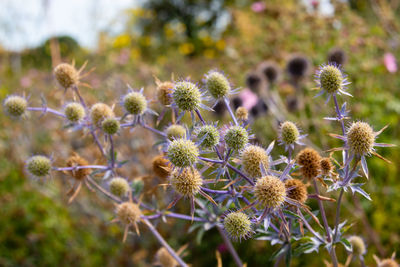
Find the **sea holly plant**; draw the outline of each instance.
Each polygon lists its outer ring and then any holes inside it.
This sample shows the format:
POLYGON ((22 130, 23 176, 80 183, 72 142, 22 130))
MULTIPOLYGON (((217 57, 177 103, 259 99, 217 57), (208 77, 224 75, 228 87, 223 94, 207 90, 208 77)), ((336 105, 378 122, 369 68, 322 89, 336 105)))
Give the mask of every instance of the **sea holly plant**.
POLYGON ((26 171, 29 176, 46 181, 47 178, 61 172, 70 177, 72 186, 68 192, 69 202, 77 201, 82 184, 103 195, 115 204, 115 221, 124 227, 123 241, 129 240, 131 229, 138 235, 142 227, 146 227, 162 245, 154 261, 163 266, 186 266, 181 249, 175 252, 158 232, 154 225, 157 221, 166 222, 171 218, 183 220, 192 225, 189 231, 199 231, 199 238, 206 231, 216 227, 237 266, 245 265, 231 243, 247 239, 264 240, 280 247, 268 260, 290 264, 292 257, 307 253, 316 253, 325 248, 330 256, 329 262, 336 267, 343 259, 337 259, 335 250, 340 243, 349 253, 349 260, 359 260, 363 265, 366 248, 361 237, 349 236, 350 226, 346 220, 340 220, 340 211, 344 193, 359 193, 370 200, 369 194, 362 189, 361 176, 369 177, 367 158, 373 155, 388 161, 376 152, 376 147, 388 147, 392 145, 380 143, 376 140, 383 129, 377 132, 366 122, 356 121, 346 125, 349 116, 346 103, 339 107, 338 96, 350 95, 344 88, 350 84, 340 68, 334 64, 322 65, 316 76, 318 89, 327 96, 327 102, 333 100, 336 116, 325 119, 339 122, 341 133, 330 135, 343 141, 342 147, 330 149, 326 158, 317 149, 305 146, 307 134, 302 132, 296 123, 289 121, 281 122, 275 139, 266 147, 254 142, 247 111, 243 106, 233 111, 228 100, 235 91, 227 78, 222 72, 213 70, 206 74, 202 84, 187 80, 161 82, 156 78, 157 89, 154 94, 162 108, 161 118, 171 114, 168 126, 159 126, 160 119, 151 127, 152 117, 158 114, 152 110, 144 89, 136 90, 128 86, 128 92, 115 101, 122 106, 123 114, 115 114, 113 107, 103 103, 87 104, 79 90, 82 68, 78 72, 73 65, 64 63, 54 69, 55 78, 65 90, 71 89, 79 101, 68 100, 62 108, 56 109, 50 108, 44 100, 42 107, 33 107, 24 95, 9 95, 3 102, 4 112, 14 118, 26 119, 27 112, 39 112, 56 116, 73 131, 84 131, 90 133, 94 145, 105 159, 106 164, 96 165, 90 163, 98 160, 84 158, 74 152, 66 161, 66 166, 56 166, 50 155, 35 155, 26 160, 26 171), (139 182, 120 175, 120 170, 135 162, 118 157, 114 139, 121 138, 118 133, 136 128, 143 128, 155 135, 158 140, 154 145, 161 153, 148 165, 158 177, 166 199, 172 199, 170 203, 147 202, 141 191, 143 186, 139 182), (212 104, 208 106, 207 100, 222 100, 229 113, 231 122, 210 122, 202 111, 212 112, 212 104), (329 221, 323 204, 327 202, 336 202, 336 217, 329 221), (174 208, 178 201, 188 202, 191 211, 186 214, 174 212, 174 208), (327 187, 326 193, 340 191, 338 200, 320 193, 321 184, 327 187), (276 154, 275 143, 276 139, 285 150, 285 155, 276 154), (317 200, 319 209, 314 211, 306 204, 317 200), (190 123, 185 123, 185 114, 190 114, 190 123), (334 158, 342 151, 342 160, 334 158), (102 180, 94 179, 100 175, 104 176, 102 180))

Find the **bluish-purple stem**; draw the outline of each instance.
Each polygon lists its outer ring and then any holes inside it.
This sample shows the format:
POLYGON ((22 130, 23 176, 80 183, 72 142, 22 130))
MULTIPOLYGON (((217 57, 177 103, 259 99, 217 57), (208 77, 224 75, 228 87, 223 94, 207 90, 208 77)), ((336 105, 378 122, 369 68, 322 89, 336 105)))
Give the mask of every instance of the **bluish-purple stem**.
POLYGON ((69 171, 83 169, 99 169, 108 170, 109 168, 108 166, 96 165, 87 165, 83 166, 67 167, 53 167, 53 170, 60 171, 69 171))
POLYGON ((116 161, 115 157, 114 148, 114 144, 113 140, 112 135, 109 135, 110 147, 110 155, 111 161, 110 166, 111 170, 113 170, 115 166, 115 159, 116 161))
POLYGON ((243 178, 249 183, 254 186, 254 182, 242 172, 241 171, 230 164, 228 163, 226 166, 238 174, 243 178))
POLYGON ((200 120, 203 124, 204 126, 206 123, 201 114, 199 110, 197 109, 196 108, 195 112, 200 120))
POLYGON ((229 104, 229 102, 228 98, 224 97, 224 102, 227 109, 232 119, 233 120, 235 125, 239 125, 238 124, 237 120, 229 104))
POLYGON ((201 187, 201 190, 208 193, 219 194, 230 194, 230 192, 226 190, 215 190, 203 187, 201 187))
POLYGON ((219 164, 223 163, 223 161, 221 160, 207 159, 209 158, 201 157, 199 156, 198 158, 203 161, 214 163, 219 164))
POLYGON ((202 218, 196 217, 191 218, 193 217, 187 215, 170 212, 163 213, 159 212, 159 213, 151 215, 145 216, 141 216, 150 220, 151 220, 159 218, 164 215, 164 216, 174 218, 186 220, 191 221, 205 222, 208 221, 202 218))
POLYGON ((142 126, 144 128, 148 130, 152 131, 152 132, 162 136, 162 137, 166 137, 166 134, 162 132, 147 125, 143 123, 142 126))
POLYGON ((66 118, 66 117, 63 113, 59 112, 56 110, 46 107, 27 107, 27 110, 30 111, 40 111, 44 113, 44 114, 48 112, 61 117, 66 118))

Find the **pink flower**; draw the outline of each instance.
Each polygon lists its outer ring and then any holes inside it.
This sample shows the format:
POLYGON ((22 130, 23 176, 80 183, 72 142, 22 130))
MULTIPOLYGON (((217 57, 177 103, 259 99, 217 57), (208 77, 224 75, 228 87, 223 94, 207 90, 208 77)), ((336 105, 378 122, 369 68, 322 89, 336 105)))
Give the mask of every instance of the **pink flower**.
POLYGON ((255 94, 250 90, 246 88, 244 90, 243 89, 239 95, 239 98, 242 100, 243 106, 244 107, 248 110, 249 110, 257 104, 258 100, 258 98, 256 94, 255 94))
POLYGON ((259 2, 254 2, 251 6, 252 11, 258 13, 263 12, 266 8, 266 6, 264 2, 258 1, 259 2))
POLYGON ((391 53, 385 53, 384 56, 384 64, 387 70, 391 73, 393 73, 397 71, 397 65, 395 56, 391 53))

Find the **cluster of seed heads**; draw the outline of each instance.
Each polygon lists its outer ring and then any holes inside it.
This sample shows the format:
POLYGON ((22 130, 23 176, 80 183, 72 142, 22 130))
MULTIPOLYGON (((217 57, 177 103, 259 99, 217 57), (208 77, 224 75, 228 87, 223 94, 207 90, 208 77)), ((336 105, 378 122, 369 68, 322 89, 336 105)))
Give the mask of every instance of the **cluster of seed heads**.
POLYGON ((230 83, 229 82, 227 78, 221 73, 217 71, 212 71, 207 74, 206 73, 205 81, 205 85, 207 90, 213 98, 218 99, 224 97, 228 95, 231 89, 230 83))
POLYGON ((285 181, 285 185, 287 194, 287 197, 300 203, 304 204, 308 198, 307 189, 306 185, 301 181, 297 179, 289 179, 285 181))
POLYGON ((227 214, 223 221, 224 228, 226 232, 227 232, 231 239, 236 240, 247 239, 245 238, 249 237, 252 231, 251 226, 251 221, 247 215, 245 213, 241 212, 232 212, 228 214, 227 214))
POLYGON ((152 168, 154 173, 159 177, 164 179, 168 177, 170 174, 170 164, 168 160, 162 155, 157 155, 159 156, 154 157, 152 161, 152 168))
POLYGON ((174 86, 175 85, 171 82, 161 82, 157 87, 156 95, 158 100, 162 105, 167 106, 172 104, 172 94, 174 86))
POLYGON ((331 162, 330 158, 322 158, 320 162, 321 171, 323 175, 329 175, 331 172, 333 168, 332 162, 331 162))
POLYGON ((235 114, 237 118, 238 119, 242 121, 247 121, 248 119, 248 110, 244 107, 238 107, 235 112, 235 114))
POLYGON ((93 124, 98 127, 101 127, 101 124, 104 119, 114 117, 114 113, 112 109, 107 105, 103 103, 97 103, 93 105, 90 110, 90 116, 93 124))
POLYGON ((370 154, 373 150, 375 139, 375 134, 372 128, 368 123, 362 122, 353 122, 349 128, 347 132, 347 142, 350 150, 356 154, 361 155, 370 154))
POLYGON ((199 156, 199 152, 198 148, 194 142, 190 140, 184 139, 176 139, 178 140, 174 140, 169 144, 167 152, 167 156, 169 160, 174 166, 182 168, 183 167, 188 167, 192 165, 197 161, 197 157, 199 156))
POLYGON ((121 222, 127 225, 133 224, 138 222, 142 213, 138 205, 134 203, 130 202, 123 202, 116 207, 116 211, 117 217, 121 222))
POLYGON ((266 170, 268 169, 269 165, 269 158, 266 152, 262 147, 255 145, 247 145, 240 153, 240 157, 244 171, 252 178, 259 178, 262 176, 261 167, 262 167, 266 170))
POLYGON ((197 134, 197 138, 202 141, 200 144, 203 148, 210 149, 214 147, 219 144, 220 140, 220 135, 218 130, 215 126, 211 125, 205 125, 200 127, 196 130, 197 134))
POLYGON ((185 138, 186 136, 186 129, 182 125, 176 124, 171 124, 170 127, 169 125, 165 131, 165 132, 169 140, 179 139, 181 138, 185 138))
POLYGON ((322 89, 329 93, 333 94, 342 89, 343 83, 343 77, 342 73, 340 69, 334 65, 327 65, 323 67, 322 67, 320 75, 320 83, 321 89, 322 89))
POLYGON ((79 80, 79 73, 75 68, 75 67, 71 65, 66 63, 61 63, 63 64, 59 64, 54 70, 54 73, 56 78, 58 82, 62 87, 66 89, 69 88, 74 85, 78 84, 79 80))
POLYGON ((104 133, 111 135, 115 134, 119 131, 120 127, 120 125, 119 121, 115 118, 105 118, 102 122, 101 127, 104 133))
POLYGON ((257 200, 261 205, 271 208, 277 208, 281 206, 285 200, 286 196, 286 188, 284 183, 278 178, 274 176, 265 176, 259 179, 258 179, 255 185, 254 193, 257 200))
POLYGON ((170 182, 174 190, 181 195, 187 197, 192 197, 197 194, 200 190, 203 183, 203 181, 201 177, 201 175, 196 169, 192 168, 186 168, 182 171, 181 171, 177 169, 172 172, 170 178, 170 182))

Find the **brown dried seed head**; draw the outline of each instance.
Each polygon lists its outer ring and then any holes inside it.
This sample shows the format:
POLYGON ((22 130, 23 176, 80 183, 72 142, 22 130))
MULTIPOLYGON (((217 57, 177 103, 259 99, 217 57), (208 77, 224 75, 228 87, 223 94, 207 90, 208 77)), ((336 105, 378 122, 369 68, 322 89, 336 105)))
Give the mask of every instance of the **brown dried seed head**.
POLYGON ((287 192, 287 196, 291 199, 295 200, 301 203, 305 203, 308 197, 306 185, 299 180, 297 179, 289 179, 285 181, 285 185, 287 192))
POLYGON ((178 265, 177 261, 173 258, 166 248, 163 247, 159 249, 156 254, 157 263, 161 265, 163 267, 173 267, 178 266, 178 265))
MULTIPOLYGON (((89 165, 88 161, 85 159, 79 156, 78 154, 74 153, 72 156, 67 159, 67 165, 68 167, 85 166, 89 165)), ((82 180, 92 172, 93 171, 89 168, 83 168, 85 169, 80 169, 69 171, 68 172, 69 175, 78 180, 82 180)))
POLYGON ((301 171, 305 178, 311 179, 317 177, 320 172, 320 160, 321 158, 317 151, 311 148, 306 148, 299 152, 299 153, 297 157, 297 162, 301 167, 301 171))
POLYGON ((320 162, 322 174, 325 175, 329 175, 333 167, 333 166, 330 159, 328 158, 322 158, 320 162))
POLYGON ((174 83, 170 82, 166 81, 168 82, 163 82, 157 85, 157 98, 160 103, 165 106, 170 105, 172 102, 172 96, 174 85, 174 83))
POLYGON ((275 208, 279 207, 284 202, 286 195, 286 189, 284 184, 279 178, 272 176, 266 176, 257 180, 255 187, 255 195, 259 203, 266 207, 275 208))
POLYGON ((154 157, 152 161, 152 165, 154 173, 159 177, 164 179, 168 177, 170 174, 170 164, 168 160, 162 155, 157 155, 159 156, 154 157))
POLYGON ((66 89, 74 85, 78 84, 79 80, 79 74, 77 70, 71 65, 66 63, 62 63, 55 67, 54 72, 56 78, 59 83, 62 87, 66 89))
POLYGON ((142 214, 139 208, 139 206, 131 202, 124 202, 120 204, 119 204, 116 209, 116 213, 119 220, 123 223, 129 225, 129 224, 133 224, 139 221, 140 217, 142 214))

